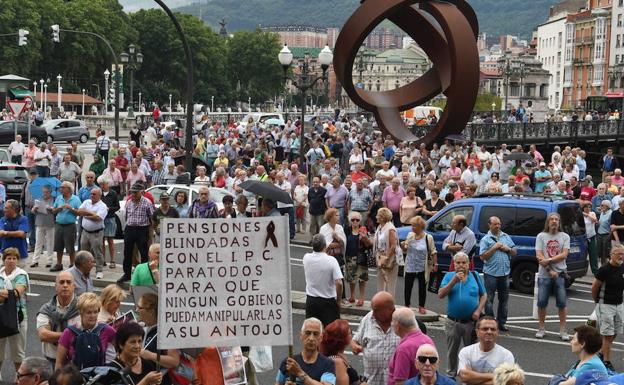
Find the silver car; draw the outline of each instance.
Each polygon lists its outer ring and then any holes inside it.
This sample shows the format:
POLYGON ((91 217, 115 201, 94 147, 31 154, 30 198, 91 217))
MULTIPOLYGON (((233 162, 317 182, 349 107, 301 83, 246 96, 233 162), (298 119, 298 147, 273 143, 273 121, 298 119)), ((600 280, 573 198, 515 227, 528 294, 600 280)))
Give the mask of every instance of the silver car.
POLYGON ((45 128, 47 135, 47 142, 50 143, 54 141, 69 141, 67 142, 78 141, 81 143, 85 143, 90 139, 89 131, 84 122, 78 120, 68 119, 54 119, 43 123, 42 127, 45 128))

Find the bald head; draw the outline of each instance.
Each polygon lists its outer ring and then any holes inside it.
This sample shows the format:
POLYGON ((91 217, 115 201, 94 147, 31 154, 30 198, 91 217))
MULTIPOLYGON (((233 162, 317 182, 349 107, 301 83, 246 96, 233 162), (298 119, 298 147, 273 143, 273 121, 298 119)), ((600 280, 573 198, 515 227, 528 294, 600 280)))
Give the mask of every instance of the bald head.
POLYGON ((371 300, 371 307, 383 306, 386 307, 394 307, 394 299, 392 295, 388 292, 384 291, 380 291, 373 296, 371 300))
POLYGON ((404 336, 408 333, 419 329, 414 313, 411 309, 406 307, 403 307, 395 310, 392 316, 392 321, 394 325, 395 329, 395 333, 400 337, 404 336))
POLYGON ((427 356, 431 357, 432 356, 439 357, 439 354, 437 350, 434 345, 428 344, 423 344, 418 348, 416 356, 427 356))

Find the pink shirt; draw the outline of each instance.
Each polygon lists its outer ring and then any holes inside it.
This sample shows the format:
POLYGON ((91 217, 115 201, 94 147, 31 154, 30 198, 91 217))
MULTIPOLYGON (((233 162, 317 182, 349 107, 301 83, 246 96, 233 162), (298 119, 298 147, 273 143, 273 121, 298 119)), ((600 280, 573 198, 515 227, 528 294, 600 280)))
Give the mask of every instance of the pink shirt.
MULTIPOLYGON (((63 332, 59 340, 59 344, 67 349, 67 364, 74 359, 76 349, 74 345, 74 341, 77 335, 68 328, 66 328, 63 332)), ((99 335, 102 352, 106 352, 109 344, 112 344, 115 338, 116 334, 115 330, 110 326, 106 325, 101 331, 99 335)), ((103 358, 107 355, 103 354, 103 358)), ((102 366, 103 364, 106 362, 102 362, 102 366)))
POLYGON ((611 177, 612 184, 613 184, 617 186, 622 186, 624 183, 624 177, 620 176, 618 177, 614 175, 614 176, 611 177))
POLYGON ((397 380, 406 380, 414 377, 419 373, 414 364, 418 348, 422 345, 427 344, 435 345, 431 338, 424 334, 420 330, 416 330, 409 333, 402 338, 393 355, 389 362, 388 382, 386 383, 389 385, 394 385, 397 380))
POLYGON ((458 167, 453 168, 448 168, 446 171, 447 176, 450 178, 458 178, 460 177, 462 172, 460 168, 458 167))
POLYGON ((387 208, 391 211, 397 213, 400 211, 400 206, 401 200, 406 194, 402 187, 399 186, 398 190, 396 191, 393 190, 392 185, 385 188, 382 198, 382 201, 387 208))

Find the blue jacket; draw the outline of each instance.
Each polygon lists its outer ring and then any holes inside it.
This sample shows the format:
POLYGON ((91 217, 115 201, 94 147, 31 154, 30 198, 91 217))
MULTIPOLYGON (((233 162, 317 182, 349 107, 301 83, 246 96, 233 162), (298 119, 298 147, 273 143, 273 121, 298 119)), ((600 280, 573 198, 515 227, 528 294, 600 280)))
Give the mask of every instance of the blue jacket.
MULTIPOLYGON (((442 375, 438 372, 436 372, 436 380, 435 385, 456 385, 456 382, 450 378, 446 376, 442 375)), ((412 378, 405 382, 405 385, 420 385, 420 374, 416 375, 418 376, 412 378)))

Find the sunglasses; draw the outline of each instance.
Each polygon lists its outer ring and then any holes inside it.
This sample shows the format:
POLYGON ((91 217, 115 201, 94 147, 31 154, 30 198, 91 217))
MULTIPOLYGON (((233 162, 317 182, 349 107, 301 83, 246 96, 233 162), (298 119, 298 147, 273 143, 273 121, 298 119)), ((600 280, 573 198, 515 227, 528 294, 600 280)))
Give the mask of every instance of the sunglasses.
POLYGON ((437 363, 438 359, 438 357, 432 356, 418 356, 417 358, 420 363, 425 364, 427 361, 428 360, 430 364, 434 364, 437 363))
POLYGON ((352 219, 351 218, 351 222, 360 222, 360 219, 354 219, 356 218, 352 219))

